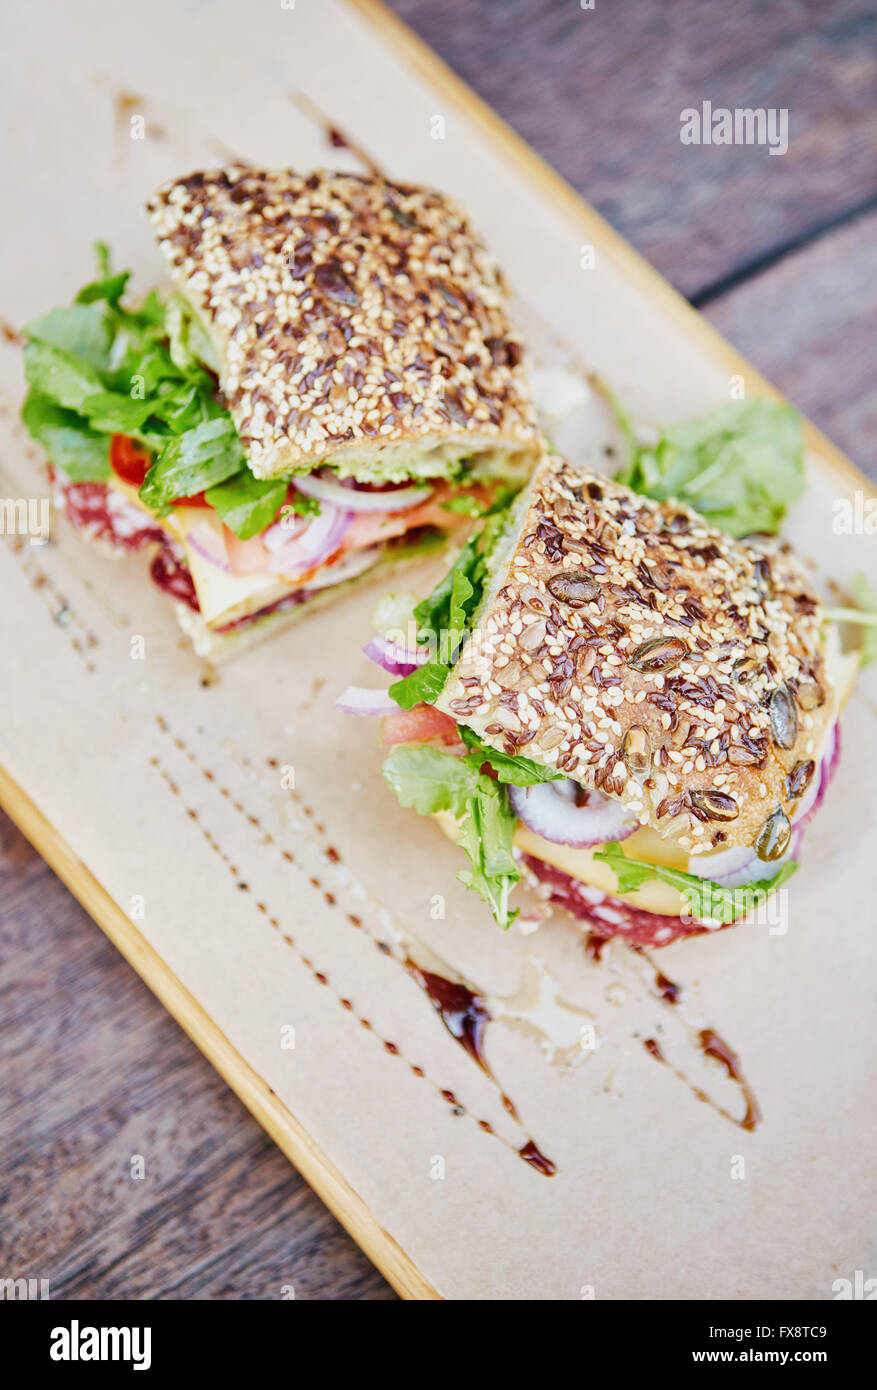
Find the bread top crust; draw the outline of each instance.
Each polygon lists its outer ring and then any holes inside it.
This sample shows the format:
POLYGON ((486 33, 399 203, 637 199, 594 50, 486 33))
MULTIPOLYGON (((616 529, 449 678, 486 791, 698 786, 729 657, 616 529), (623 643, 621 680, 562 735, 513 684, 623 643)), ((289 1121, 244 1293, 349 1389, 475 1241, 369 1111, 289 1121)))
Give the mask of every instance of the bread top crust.
POLYGON ((149 217, 176 286, 198 310, 217 350, 223 392, 255 473, 265 477, 313 467, 330 455, 403 443, 426 449, 445 440, 465 446, 524 448, 536 453, 537 427, 527 388, 521 341, 508 316, 506 281, 459 205, 438 192, 345 173, 270 171, 235 166, 196 173, 164 185, 147 204, 149 217))
POLYGON ((619 798, 639 820, 694 854, 755 843, 779 807, 789 816, 809 783, 806 764, 818 758, 837 705, 826 675, 817 598, 786 545, 732 540, 685 507, 652 501, 601 476, 572 466, 559 455, 547 455, 534 475, 523 521, 504 573, 493 577, 492 593, 437 704, 494 747, 550 765, 585 787, 619 798))

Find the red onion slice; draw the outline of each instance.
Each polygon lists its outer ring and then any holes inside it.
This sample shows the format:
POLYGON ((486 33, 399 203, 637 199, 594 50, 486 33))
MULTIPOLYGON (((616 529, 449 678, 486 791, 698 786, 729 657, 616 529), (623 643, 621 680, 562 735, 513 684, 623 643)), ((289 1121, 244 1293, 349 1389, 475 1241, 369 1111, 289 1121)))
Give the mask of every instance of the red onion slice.
POLYGON ((701 879, 725 883, 728 876, 733 876, 745 868, 749 869, 757 862, 754 847, 745 845, 731 848, 713 853, 689 856, 687 872, 701 879))
POLYGON ((572 804, 579 790, 577 784, 568 780, 525 787, 508 786, 511 803, 520 820, 533 831, 552 843, 583 847, 624 839, 638 829, 638 821, 618 801, 612 800, 595 791, 588 791, 586 804, 579 806, 572 804))
POLYGON ((287 544, 274 548, 267 566, 271 572, 294 577, 319 566, 338 548, 353 519, 353 513, 328 505, 301 532, 292 532, 287 544))
POLYGON ((398 707, 386 690, 373 689, 357 686, 348 686, 335 703, 335 709, 347 714, 369 716, 385 715, 398 711, 398 707))
POLYGON ((262 543, 270 552, 275 553, 283 549, 302 534, 309 524, 309 520, 294 513, 287 512, 264 531, 261 536, 262 543))
POLYGON ((388 673, 397 676, 405 676, 411 674, 419 666, 429 661, 429 653, 425 650, 409 650, 396 645, 383 636, 378 635, 371 639, 363 649, 365 655, 388 673))
POLYGON ((735 871, 722 874, 704 874, 703 877, 708 878, 726 888, 736 888, 751 882, 763 879, 772 879, 788 861, 795 859, 799 850, 802 834, 799 828, 793 828, 788 848, 782 856, 775 860, 766 861, 759 859, 753 849, 748 851, 750 858, 739 866, 735 871))
POLYGON ((423 487, 411 487, 381 491, 358 490, 352 486, 346 486, 340 481, 311 474, 294 477, 294 487, 303 494, 325 503, 355 512, 384 512, 405 510, 426 501, 433 489, 429 486, 423 487))
POLYGON ((840 722, 836 721, 829 736, 828 748, 812 781, 817 787, 811 801, 809 788, 802 801, 805 803, 793 817, 793 824, 796 830, 803 830, 811 821, 821 806, 828 788, 835 774, 841 750, 840 722))
POLYGON ((198 522, 187 534, 186 539, 191 548, 203 558, 221 570, 229 572, 228 556, 223 537, 207 522, 198 522))

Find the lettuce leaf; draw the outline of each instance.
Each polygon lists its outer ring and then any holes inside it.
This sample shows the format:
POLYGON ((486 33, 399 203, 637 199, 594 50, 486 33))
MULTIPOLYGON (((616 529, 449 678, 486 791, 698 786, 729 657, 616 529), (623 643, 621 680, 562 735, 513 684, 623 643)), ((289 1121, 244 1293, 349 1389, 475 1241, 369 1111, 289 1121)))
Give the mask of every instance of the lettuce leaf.
POLYGON ((52 464, 66 473, 74 482, 93 481, 104 481, 111 476, 109 457, 109 437, 92 430, 86 421, 72 411, 67 410, 35 391, 30 391, 22 410, 22 420, 31 436, 38 441, 52 464))
POLYGON ((459 825, 458 843, 469 859, 469 868, 460 871, 459 879, 486 901, 499 925, 505 929, 514 921, 518 911, 510 911, 508 901, 510 891, 520 879, 513 852, 513 837, 517 820, 504 787, 481 771, 482 757, 476 753, 460 758, 431 747, 401 745, 393 750, 384 762, 382 774, 402 805, 425 815, 443 811, 453 814, 459 825))
POLYGON ((24 364, 30 391, 22 411, 23 424, 42 445, 52 463, 77 482, 110 480, 109 445, 113 434, 131 435, 154 456, 139 496, 157 513, 166 512, 177 499, 205 492, 207 502, 242 540, 260 533, 273 519, 286 496, 287 482, 256 480, 249 467, 232 419, 218 397, 211 345, 198 318, 178 294, 165 301, 151 291, 134 310, 122 302, 130 272, 113 273, 106 245, 97 244, 98 277, 82 288, 71 305, 54 309, 25 326, 24 364))
POLYGON ((782 886, 796 871, 798 866, 795 861, 786 862, 773 877, 753 881, 735 888, 728 888, 709 880, 703 880, 684 872, 627 857, 619 842, 613 841, 594 852, 594 858, 607 864, 616 874, 619 894, 631 893, 648 881, 661 881, 679 890, 684 897, 690 913, 695 919, 729 924, 761 905, 770 893, 782 886))
POLYGON ((247 469, 242 469, 231 477, 207 489, 204 494, 208 504, 214 508, 222 521, 242 540, 247 540, 262 533, 271 525, 285 501, 288 489, 287 479, 259 480, 247 469))
POLYGON ((433 647, 434 655, 428 663, 391 685, 389 694, 401 708, 408 709, 421 702, 432 703, 442 691, 467 633, 471 628, 482 598, 489 567, 489 557, 510 515, 510 489, 504 489, 492 506, 487 509, 483 525, 463 546, 453 565, 428 596, 415 606, 413 613, 418 628, 417 641, 433 647))
POLYGON ((486 762, 493 770, 500 783, 524 787, 562 779, 564 775, 553 768, 541 766, 522 755, 511 756, 483 743, 471 729, 464 725, 457 725, 463 743, 473 752, 477 752, 482 765, 486 762))
POLYGON ((140 497, 156 511, 169 505, 177 498, 190 496, 215 486, 240 473, 243 460, 243 450, 231 419, 220 417, 205 422, 173 439, 162 449, 140 488, 140 497))
POLYGON ((675 500, 689 506, 719 528, 736 538, 758 532, 775 533, 789 504, 803 492, 804 445, 801 418, 790 405, 761 398, 726 403, 706 415, 665 428, 654 443, 637 442, 628 419, 611 392, 604 392, 629 443, 631 458, 615 479, 659 501, 675 500))

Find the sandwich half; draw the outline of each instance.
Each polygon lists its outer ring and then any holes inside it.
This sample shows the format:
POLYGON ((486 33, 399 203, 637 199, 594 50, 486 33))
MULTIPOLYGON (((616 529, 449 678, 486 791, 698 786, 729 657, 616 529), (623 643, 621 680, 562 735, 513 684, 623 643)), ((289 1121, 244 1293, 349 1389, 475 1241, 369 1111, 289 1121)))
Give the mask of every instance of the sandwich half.
POLYGON ((822 800, 839 754, 838 714, 854 679, 857 657, 843 657, 808 580, 786 544, 765 536, 735 540, 686 506, 649 497, 546 453, 524 492, 465 545, 454 569, 416 610, 416 634, 397 633, 389 651, 404 676, 388 692, 397 708, 384 719, 383 743, 394 745, 383 774, 403 804, 437 816, 471 861, 460 877, 484 897, 502 926, 514 919, 508 894, 523 876, 601 937, 619 936, 638 946, 657 946, 739 920, 764 904, 795 871, 805 830, 822 800))
POLYGON ((149 219, 168 267, 172 290, 131 305, 123 300, 128 275, 113 273, 101 247, 99 278, 81 290, 75 302, 26 326, 25 366, 30 388, 22 418, 50 457, 57 501, 85 535, 124 550, 149 548, 152 578, 174 598, 180 620, 201 654, 218 660, 340 592, 356 578, 440 542, 529 475, 539 446, 520 340, 508 317, 506 283, 462 208, 438 192, 348 174, 263 171, 237 167, 193 174, 163 186, 148 203, 149 219))

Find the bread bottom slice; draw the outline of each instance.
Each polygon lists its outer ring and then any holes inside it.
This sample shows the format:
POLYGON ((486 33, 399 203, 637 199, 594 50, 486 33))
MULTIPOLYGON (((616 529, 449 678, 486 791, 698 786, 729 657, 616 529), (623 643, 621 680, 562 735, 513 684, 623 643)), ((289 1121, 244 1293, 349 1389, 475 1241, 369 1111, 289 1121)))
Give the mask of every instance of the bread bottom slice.
MULTIPOLYGON (((182 602, 174 601, 174 607, 180 627, 192 643, 195 653, 213 665, 221 665, 286 630, 302 619, 326 608, 355 588, 364 588, 368 582, 384 574, 388 560, 380 556, 371 568, 361 574, 333 585, 290 597, 297 600, 286 607, 278 607, 262 614, 258 613, 225 630, 211 629, 200 614, 182 602)), ((394 571, 411 562, 399 561, 394 564, 394 571)))

